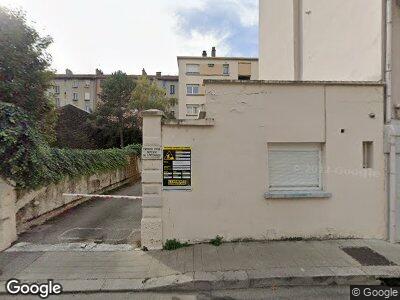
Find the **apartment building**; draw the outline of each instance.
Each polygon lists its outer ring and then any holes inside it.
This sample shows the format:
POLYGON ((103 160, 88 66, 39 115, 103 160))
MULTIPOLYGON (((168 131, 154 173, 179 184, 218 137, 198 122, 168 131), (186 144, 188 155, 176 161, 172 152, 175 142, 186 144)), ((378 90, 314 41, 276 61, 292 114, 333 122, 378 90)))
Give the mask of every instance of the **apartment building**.
POLYGON ((194 119, 198 118, 200 111, 204 111, 205 101, 205 89, 203 81, 207 79, 243 80, 254 80, 258 79, 258 58, 232 57, 217 57, 215 48, 213 46, 210 57, 205 50, 201 56, 178 56, 179 80, 179 119, 194 119))
MULTIPOLYGON (((57 74, 55 77, 52 91, 50 91, 53 95, 56 107, 62 107, 69 104, 73 105, 87 112, 93 112, 96 108, 97 102, 99 101, 101 92, 101 83, 110 75, 105 75, 101 70, 97 69, 95 74, 73 74, 71 70, 67 69, 65 74, 57 74)), ((148 76, 150 80, 156 83, 160 87, 164 89, 168 98, 177 98, 179 89, 178 80, 178 76, 168 75, 164 75, 160 72, 157 72, 156 75, 147 75, 146 71, 143 69, 142 74, 148 76)), ((137 80, 141 75, 129 75, 133 80, 137 80)), ((177 107, 172 110, 177 112, 177 107)))
POLYGON ((259 38, 260 68, 260 79, 271 80, 304 80, 347 81, 386 81, 390 75, 392 103, 388 110, 387 121, 396 116, 396 105, 400 105, 400 48, 400 0, 281 0, 262 0, 260 4, 260 34, 259 38))
POLYGON ((98 75, 94 74, 74 74, 68 68, 65 74, 58 74, 55 76, 52 93, 54 97, 56 107, 62 107, 70 104, 87 112, 92 112, 95 108, 98 97, 98 75))
MULTIPOLYGON (((261 0, 260 5, 260 35, 259 39, 260 55, 260 79, 269 80, 320 81, 350 82, 355 81, 382 82, 385 88, 383 110, 382 118, 385 125, 384 153, 378 153, 385 157, 385 166, 387 194, 389 240, 400 241, 400 54, 400 0, 261 0)), ((354 140, 348 143, 357 143, 359 153, 367 152, 367 146, 363 147, 354 140)), ((370 110, 372 103, 367 103, 364 109, 370 110)), ((366 130, 360 122, 358 131, 366 130)), ((349 107, 356 102, 346 101, 349 107)), ((344 130, 345 121, 340 123, 344 130)), ((376 117, 373 113, 369 117, 376 117)), ((339 100, 345 104, 345 100, 339 100)))

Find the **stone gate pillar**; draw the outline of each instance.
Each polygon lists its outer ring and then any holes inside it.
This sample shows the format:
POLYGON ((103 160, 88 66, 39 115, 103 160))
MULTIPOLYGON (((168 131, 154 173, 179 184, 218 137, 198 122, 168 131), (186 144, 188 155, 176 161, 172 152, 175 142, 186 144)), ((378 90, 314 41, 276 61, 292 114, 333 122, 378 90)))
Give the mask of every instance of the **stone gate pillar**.
POLYGON ((141 242, 142 246, 150 250, 155 249, 162 249, 163 244, 162 227, 162 150, 161 121, 163 114, 160 110, 148 110, 143 112, 143 137, 142 160, 142 209, 141 232, 141 242))
POLYGON ((13 186, 7 183, 2 179, 0 177, 0 252, 6 249, 17 239, 16 222, 16 192, 13 186))

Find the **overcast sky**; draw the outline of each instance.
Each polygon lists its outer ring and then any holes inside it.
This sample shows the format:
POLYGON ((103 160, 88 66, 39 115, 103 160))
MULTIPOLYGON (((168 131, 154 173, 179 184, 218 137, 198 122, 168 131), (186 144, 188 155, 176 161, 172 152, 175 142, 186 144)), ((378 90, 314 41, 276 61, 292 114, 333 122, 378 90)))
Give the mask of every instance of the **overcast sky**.
POLYGON ((120 69, 130 74, 139 73, 144 67, 149 75, 161 70, 165 74, 177 74, 176 55, 200 55, 203 49, 210 51, 212 46, 217 46, 217 55, 248 56, 258 56, 258 0, 115 0, 0 0, 0 4, 12 8, 22 8, 33 25, 41 34, 53 36, 54 42, 49 51, 53 58, 53 68, 62 73, 69 67, 74 73, 94 73, 95 68, 101 68, 106 74, 120 69))

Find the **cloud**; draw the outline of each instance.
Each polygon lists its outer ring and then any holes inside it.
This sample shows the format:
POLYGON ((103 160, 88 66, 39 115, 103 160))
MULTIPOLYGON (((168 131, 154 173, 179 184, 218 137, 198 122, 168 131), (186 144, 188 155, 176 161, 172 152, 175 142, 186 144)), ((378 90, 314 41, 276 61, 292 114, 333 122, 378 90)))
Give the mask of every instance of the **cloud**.
POLYGON ((187 53, 187 55, 199 55, 204 48, 208 50, 213 46, 217 46, 218 55, 223 56, 227 55, 234 56, 258 56, 258 0, 221 0, 217 1, 209 0, 204 0, 196 3, 196 6, 188 7, 177 7, 175 12, 177 20, 176 31, 183 38, 182 40, 189 52, 196 52, 194 53, 187 53))

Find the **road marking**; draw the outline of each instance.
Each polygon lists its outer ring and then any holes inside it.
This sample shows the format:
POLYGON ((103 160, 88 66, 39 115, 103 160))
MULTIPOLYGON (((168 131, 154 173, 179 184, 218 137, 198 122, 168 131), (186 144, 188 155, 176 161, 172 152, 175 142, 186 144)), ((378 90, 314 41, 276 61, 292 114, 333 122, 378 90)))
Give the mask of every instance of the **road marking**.
POLYGON ((4 252, 103 252, 128 251, 141 250, 129 244, 107 244, 85 243, 71 243, 49 244, 35 244, 22 242, 16 244, 4 252))
POLYGON ((74 194, 64 193, 63 196, 68 197, 92 197, 105 198, 124 199, 141 200, 142 198, 142 196, 133 196, 115 195, 109 195, 91 194, 74 194))

